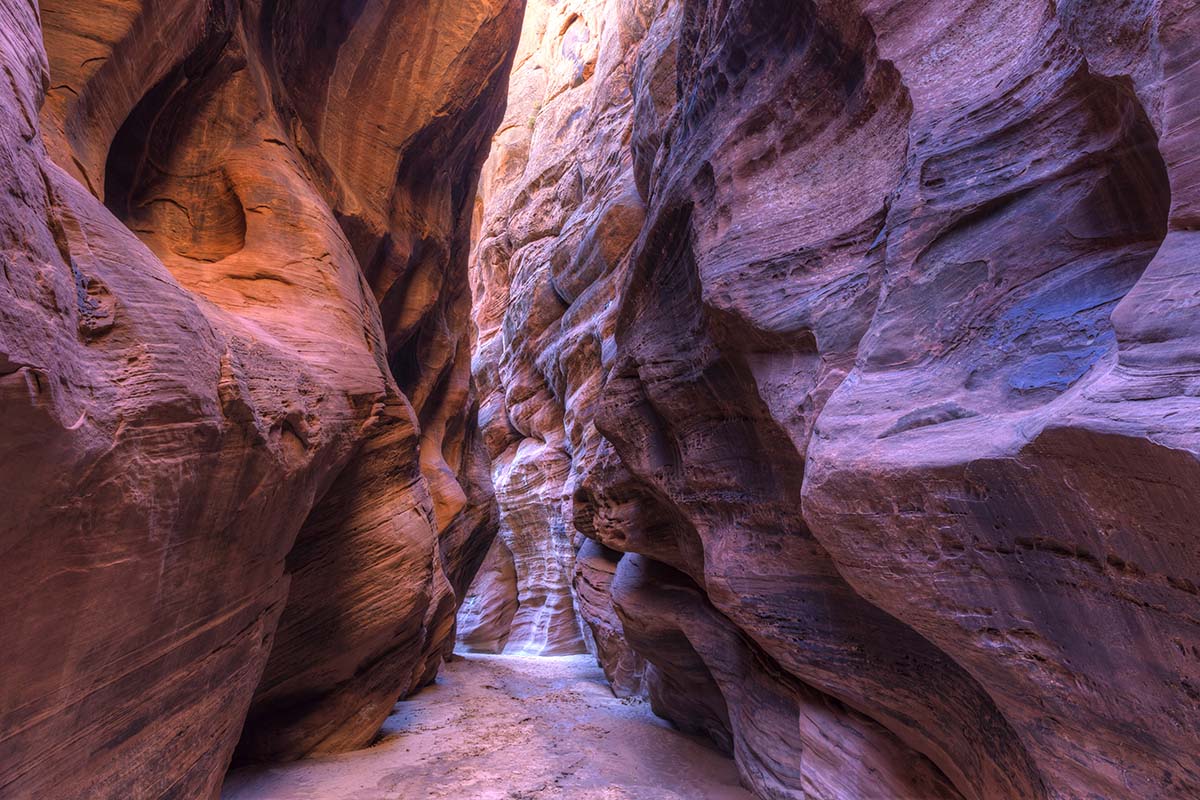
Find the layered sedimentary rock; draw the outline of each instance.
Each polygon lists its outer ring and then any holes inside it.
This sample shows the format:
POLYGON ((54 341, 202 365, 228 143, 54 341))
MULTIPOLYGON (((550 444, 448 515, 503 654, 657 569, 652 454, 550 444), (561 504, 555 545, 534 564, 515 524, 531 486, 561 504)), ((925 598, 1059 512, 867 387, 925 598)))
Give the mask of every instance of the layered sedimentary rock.
MULTIPOLYGON (((637 651, 655 709, 684 726, 708 732, 735 752, 747 783, 764 797, 960 796, 966 798, 1173 798, 1200 794, 1200 548, 1189 524, 1200 484, 1195 303, 1200 246, 1200 5, 1191 0, 1124 3, 775 0, 616 0, 595 5, 597 60, 571 73, 566 23, 551 75, 583 76, 579 86, 535 107, 521 136, 514 116, 487 194, 475 276, 481 335, 475 370, 489 385, 483 426, 495 455, 523 441, 555 448, 555 466, 524 495, 569 497, 568 532, 596 540, 578 559, 580 609, 594 630, 637 651), (569 91, 592 93, 584 113, 569 91)), ((629 649, 597 648, 612 676, 629 649)), ((588 9, 557 6, 555 12, 589 21, 588 9)))
POLYGON ((6 518, 0 529, 3 664, 0 668, 0 794, 6 797, 131 798, 215 796, 239 737, 246 758, 281 757, 356 746, 369 740, 398 695, 429 679, 452 637, 454 607, 486 551, 493 508, 485 454, 476 436, 470 375, 466 262, 474 186, 488 138, 498 122, 522 5, 519 1, 451 2, 40 2, 0 2, 0 148, 5 191, 0 199, 0 439, 6 518))
POLYGON ((502 653, 513 631, 512 623, 518 609, 518 590, 517 575, 512 553, 500 536, 495 538, 459 610, 457 619, 458 641, 469 651, 487 653, 502 653))
POLYGON ((612 591, 618 568, 625 554, 610 549, 591 539, 585 539, 576 557, 576 574, 573 586, 576 593, 576 603, 587 625, 585 629, 590 649, 603 669, 611 689, 619 697, 645 696, 651 682, 646 679, 647 664, 643 656, 631 646, 613 600, 612 591))
POLYGON ((1200 252, 1196 147, 1200 139, 1200 4, 1165 2, 1156 4, 1065 3, 1051 17, 1032 7, 1002 19, 968 18, 958 30, 872 13, 881 48, 907 78, 914 101, 912 168, 898 186, 886 234, 887 280, 854 372, 832 397, 818 424, 805 491, 806 513, 817 535, 861 594, 907 623, 956 659, 986 689, 1020 737, 1051 792, 1066 796, 1180 797, 1200 793, 1200 593, 1200 544, 1193 535, 1200 448, 1194 341, 1200 322, 1193 312, 1200 252), (915 59, 914 49, 963 37, 987 45, 971 56, 973 76, 915 59), (916 326, 915 308, 940 308, 937 324, 916 326))
POLYGON ((745 782, 762 797, 958 799, 962 797, 932 763, 915 754, 878 723, 784 673, 728 620, 708 603, 694 583, 667 566, 636 554, 621 559, 614 589, 628 641, 641 652, 653 654, 651 689, 653 707, 687 730, 704 733, 733 750, 745 782))
MULTIPOLYGON (((493 479, 501 514, 500 537, 512 557, 516 572, 517 610, 507 640, 507 651, 548 654, 583 651, 584 642, 571 591, 579 538, 573 527, 572 496, 582 458, 601 441, 592 422, 599 382, 599 342, 611 336, 612 317, 592 304, 613 297, 613 287, 594 285, 612 278, 614 266, 631 246, 642 221, 643 205, 633 186, 631 157, 620 148, 632 125, 631 97, 625 77, 632 65, 631 43, 641 23, 629 3, 571 0, 561 3, 537 0, 530 2, 511 82, 507 115, 498 132, 482 180, 480 225, 472 275, 478 336, 474 368, 481 399, 480 427, 493 461, 493 479), (563 314, 574 304, 576 314, 563 314)), ((491 582, 475 587, 480 607, 510 604, 515 598, 496 593, 504 587, 491 582)), ((464 643, 488 641, 473 634, 473 618, 461 630, 464 643)))

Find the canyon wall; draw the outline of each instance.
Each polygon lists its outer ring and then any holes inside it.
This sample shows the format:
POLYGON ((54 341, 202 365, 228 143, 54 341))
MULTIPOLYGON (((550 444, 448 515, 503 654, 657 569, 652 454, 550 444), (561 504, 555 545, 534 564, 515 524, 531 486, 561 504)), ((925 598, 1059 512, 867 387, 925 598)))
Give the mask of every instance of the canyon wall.
POLYGON ((479 337, 474 369, 507 535, 476 598, 503 597, 508 610, 481 639, 531 638, 518 605, 527 592, 570 628, 561 575, 574 570, 578 611, 615 689, 648 692, 657 712, 733 751, 746 784, 763 797, 1178 798, 1200 794, 1200 542, 1193 533, 1200 476, 1200 319, 1195 315, 1200 221, 1200 3, 889 0, 546 0, 532 3, 509 109, 488 168, 472 275, 479 337))
POLYGON ((631 245, 642 221, 642 203, 633 185, 631 159, 620 147, 630 132, 628 73, 632 66, 631 10, 626 2, 530 2, 510 84, 508 108, 482 175, 472 279, 478 337, 473 368, 480 394, 480 429, 493 462, 493 480, 500 511, 500 530, 479 581, 468 599, 459 637, 473 649, 550 655, 584 651, 584 638, 571 590, 580 538, 572 523, 572 500, 581 454, 600 442, 593 421, 600 376, 595 346, 612 320, 590 302, 612 298, 615 289, 591 283, 612 276, 611 264, 631 245), (590 272, 565 281, 560 271, 572 268, 582 247, 590 248, 590 272), (577 300, 582 311, 568 318, 563 313, 577 300), (497 581, 491 576, 512 572, 513 580, 497 581))
POLYGON ((470 297, 466 274, 475 184, 491 136, 499 122, 523 8, 521 0, 196 1, 130 0, 95 2, 0 0, 0 175, 0 445, 6 516, 1 528, 0 796, 15 798, 215 798, 230 759, 284 759, 366 745, 399 696, 430 680, 453 639, 454 612, 490 542, 496 511, 470 376, 470 297))

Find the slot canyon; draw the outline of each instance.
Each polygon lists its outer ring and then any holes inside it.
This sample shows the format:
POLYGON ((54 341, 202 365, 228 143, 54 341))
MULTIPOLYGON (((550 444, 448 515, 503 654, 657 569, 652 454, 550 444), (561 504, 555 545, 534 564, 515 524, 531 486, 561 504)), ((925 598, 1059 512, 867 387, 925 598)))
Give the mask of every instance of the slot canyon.
POLYGON ((0 0, 0 593, 0 800, 1200 800, 1200 0, 0 0))

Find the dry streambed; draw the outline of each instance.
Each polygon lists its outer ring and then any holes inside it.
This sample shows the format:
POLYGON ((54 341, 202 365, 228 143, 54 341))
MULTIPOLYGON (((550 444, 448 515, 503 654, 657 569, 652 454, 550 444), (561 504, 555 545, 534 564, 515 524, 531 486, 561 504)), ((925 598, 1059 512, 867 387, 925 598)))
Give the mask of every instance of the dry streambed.
POLYGON ((445 665, 436 685, 397 705, 375 746, 359 752, 269 767, 244 769, 232 773, 224 785, 223 800, 418 800, 423 797, 465 800, 752 800, 740 787, 734 763, 699 740, 676 731, 653 715, 647 703, 613 698, 591 656, 547 658, 468 655, 445 665))

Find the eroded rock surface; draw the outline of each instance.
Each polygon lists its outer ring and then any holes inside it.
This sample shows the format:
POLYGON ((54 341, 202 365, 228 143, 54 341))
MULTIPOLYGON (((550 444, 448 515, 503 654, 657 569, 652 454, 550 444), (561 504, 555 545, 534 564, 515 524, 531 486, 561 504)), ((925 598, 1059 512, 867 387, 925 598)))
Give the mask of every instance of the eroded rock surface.
POLYGON ((745 782, 764 797, 1160 798, 1200 795, 1200 545, 1193 533, 1200 482, 1195 301, 1200 250, 1200 6, 1192 0, 1047 4, 1028 0, 968 4, 931 0, 612 0, 545 5, 534 67, 520 73, 488 178, 474 275, 480 336, 474 369, 486 391, 481 421, 492 455, 518 475, 515 508, 531 542, 595 540, 576 560, 578 605, 610 677, 619 683, 632 647, 655 708, 684 727, 706 731, 736 754, 745 782))
MULTIPOLYGON (((628 139, 632 121, 628 74, 645 21, 629 3, 576 0, 560 3, 537 0, 530 3, 510 86, 509 103, 482 178, 480 227, 472 275, 478 333, 474 369, 481 396, 480 426, 494 463, 493 478, 501 514, 500 537, 511 554, 516 572, 517 609, 504 651, 548 654, 583 651, 584 639, 571 590, 580 538, 573 525, 572 495, 584 460, 601 442, 592 420, 599 390, 602 341, 611 340, 613 309, 601 308, 616 292, 608 282, 639 231, 645 210, 633 184, 632 157, 618 146, 628 139)), ((494 582, 474 587, 483 608, 512 602, 494 582)), ((468 620, 462 632, 464 643, 475 648, 477 639, 468 620)))
POLYGON ((512 553, 502 538, 496 536, 458 612, 458 640, 468 652, 502 653, 513 631, 512 623, 518 609, 518 592, 517 575, 512 553))
POLYGON ((451 640, 456 603, 486 552, 494 514, 485 451, 475 435, 466 262, 475 178, 499 117, 522 8, 520 0, 400 2, 72 2, 0 1, 0 165, 6 190, 0 198, 0 439, 6 518, 0 527, 3 666, 0 670, 0 795, 16 798, 214 797, 239 737, 244 758, 286 758, 362 745, 372 737, 399 695, 430 679, 451 640))

